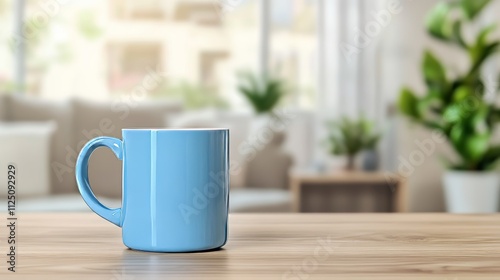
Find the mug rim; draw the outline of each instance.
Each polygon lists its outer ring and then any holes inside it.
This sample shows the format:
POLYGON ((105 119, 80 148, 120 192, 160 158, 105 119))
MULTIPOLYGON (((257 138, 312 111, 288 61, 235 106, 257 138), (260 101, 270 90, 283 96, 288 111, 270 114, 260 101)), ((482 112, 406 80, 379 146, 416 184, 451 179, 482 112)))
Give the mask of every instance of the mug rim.
POLYGON ((230 130, 227 128, 125 128, 121 130, 124 131, 217 131, 230 130))

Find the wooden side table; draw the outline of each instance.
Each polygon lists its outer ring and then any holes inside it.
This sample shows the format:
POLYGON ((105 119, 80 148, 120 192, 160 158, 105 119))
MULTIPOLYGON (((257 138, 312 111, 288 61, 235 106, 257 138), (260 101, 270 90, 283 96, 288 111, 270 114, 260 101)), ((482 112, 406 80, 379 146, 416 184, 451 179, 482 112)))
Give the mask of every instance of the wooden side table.
POLYGON ((351 185, 354 187, 361 185, 372 185, 375 187, 380 187, 380 185, 385 185, 390 188, 392 197, 392 210, 395 212, 407 212, 407 200, 406 202, 407 189, 406 182, 402 179, 379 172, 360 172, 354 171, 352 172, 345 172, 318 174, 310 173, 292 173, 290 176, 290 188, 293 194, 293 210, 296 212, 303 212, 302 206, 304 199, 304 189, 310 186, 320 186, 326 190, 341 186, 351 185))

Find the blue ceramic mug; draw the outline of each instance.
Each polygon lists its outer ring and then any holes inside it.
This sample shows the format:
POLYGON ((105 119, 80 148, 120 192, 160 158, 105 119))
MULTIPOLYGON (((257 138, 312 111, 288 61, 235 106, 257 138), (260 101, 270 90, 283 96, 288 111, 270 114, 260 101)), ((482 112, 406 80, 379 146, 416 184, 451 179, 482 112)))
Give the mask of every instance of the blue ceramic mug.
POLYGON ((126 246, 132 249, 157 252, 185 252, 209 250, 221 247, 227 242, 227 232, 229 189, 229 131, 225 129, 124 129, 122 132, 123 140, 109 137, 101 137, 93 139, 84 146, 77 160, 76 169, 76 178, 81 195, 89 207, 101 217, 122 228, 123 241, 126 246), (92 153, 99 147, 109 147, 123 163, 123 199, 121 208, 110 209, 99 202, 90 187, 88 176, 88 162, 92 153))

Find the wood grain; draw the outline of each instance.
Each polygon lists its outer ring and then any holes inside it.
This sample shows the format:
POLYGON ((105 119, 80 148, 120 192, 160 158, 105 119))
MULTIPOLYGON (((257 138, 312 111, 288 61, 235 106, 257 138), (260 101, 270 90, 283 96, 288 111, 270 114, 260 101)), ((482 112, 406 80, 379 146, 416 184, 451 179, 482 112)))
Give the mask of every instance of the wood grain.
MULTIPOLYGON (((19 260, 18 273, 7 273, 5 261, 0 264, 0 279, 216 279, 439 279, 443 280, 482 279, 500 279, 500 215, 474 215, 466 216, 443 214, 256 214, 235 214, 230 216, 230 239, 224 249, 210 252, 186 254, 168 254, 136 252, 127 249, 121 244, 120 229, 89 213, 83 214, 19 214, 19 260)), ((4 237, 0 241, 0 254, 6 253, 6 243, 4 237)), ((0 235, 5 237, 6 231, 2 229, 0 235)))

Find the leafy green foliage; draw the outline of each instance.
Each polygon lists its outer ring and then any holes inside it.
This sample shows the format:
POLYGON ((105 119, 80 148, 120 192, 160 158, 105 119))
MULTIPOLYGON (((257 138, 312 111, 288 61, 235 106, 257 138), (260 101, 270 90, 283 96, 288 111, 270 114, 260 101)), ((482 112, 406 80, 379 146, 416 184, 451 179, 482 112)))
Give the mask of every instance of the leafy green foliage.
POLYGON ((404 87, 401 91, 398 102, 399 109, 404 115, 426 127, 438 130, 444 134, 461 160, 450 165, 451 169, 481 171, 493 168, 500 157, 500 146, 492 144, 492 137, 495 126, 500 120, 500 109, 485 99, 486 89, 480 74, 482 67, 487 60, 497 53, 500 41, 488 39, 496 27, 492 25, 484 27, 472 42, 466 42, 461 35, 462 26, 476 18, 485 7, 489 4, 490 0, 458 0, 450 2, 441 2, 430 12, 426 20, 426 28, 430 35, 448 44, 458 46, 466 51, 470 60, 470 67, 468 71, 455 77, 449 77, 443 63, 429 50, 425 51, 421 67, 424 79, 428 88, 427 93, 422 96, 415 94, 411 89, 404 87), (458 11, 459 16, 452 19, 452 14, 458 11))
POLYGON ((374 124, 365 119, 353 120, 345 117, 338 121, 332 121, 328 123, 329 133, 328 141, 330 148, 330 152, 335 155, 343 155, 354 156, 363 150, 374 149, 380 139, 380 135, 375 132, 374 124))
POLYGON ((440 90, 444 90, 447 86, 447 81, 445 69, 441 63, 430 51, 426 51, 424 55, 423 63, 422 68, 424 75, 425 80, 429 88, 434 88, 440 90))
POLYGON ((399 107, 401 111, 405 114, 413 117, 414 118, 419 118, 420 114, 418 110, 418 100, 417 98, 411 89, 405 88, 401 91, 401 92, 399 100, 399 107))
POLYGON ((451 38, 453 30, 453 26, 449 18, 450 11, 451 7, 446 3, 438 3, 432 11, 428 15, 425 22, 426 27, 430 34, 435 37, 439 39, 445 40, 449 40, 451 38))
POLYGON ((465 15, 469 20, 473 20, 484 8, 486 6, 492 1, 490 0, 461 0, 460 3, 462 9, 465 15))
POLYGON ((269 113, 275 108, 286 93, 285 90, 284 83, 280 79, 264 77, 259 77, 250 73, 244 73, 240 75, 240 83, 238 87, 239 91, 243 94, 252 106, 257 114, 269 113))

